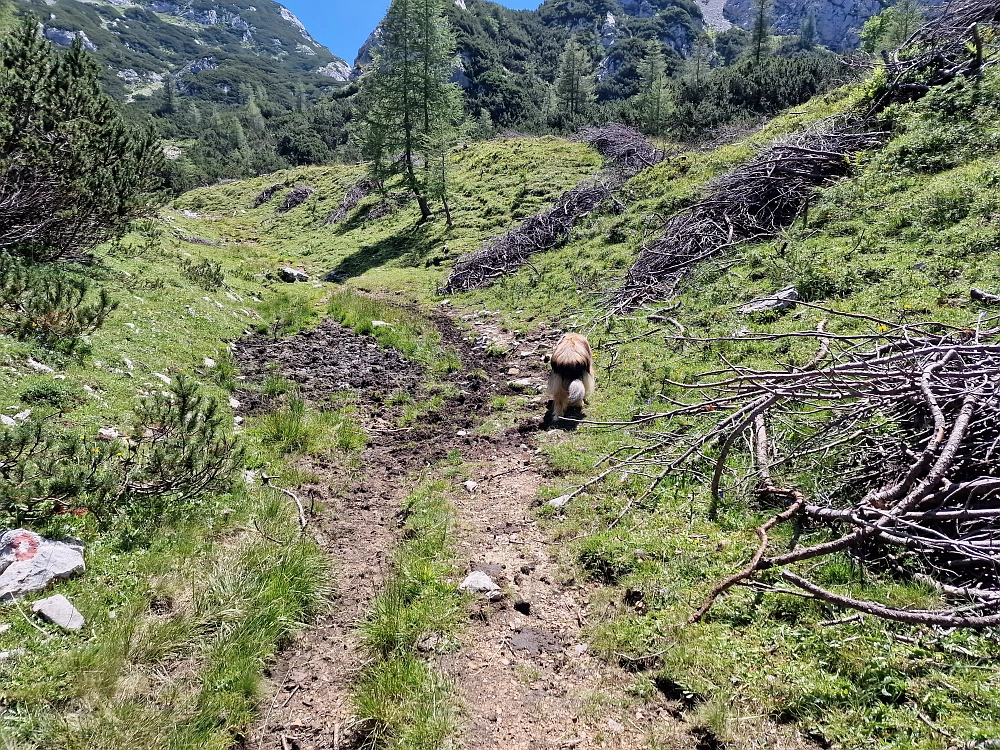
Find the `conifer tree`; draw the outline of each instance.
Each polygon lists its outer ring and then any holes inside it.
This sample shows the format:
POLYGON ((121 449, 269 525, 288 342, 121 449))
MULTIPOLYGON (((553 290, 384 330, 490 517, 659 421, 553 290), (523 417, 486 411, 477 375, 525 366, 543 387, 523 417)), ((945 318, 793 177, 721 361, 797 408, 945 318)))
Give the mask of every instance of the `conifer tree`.
POLYGON ((767 52, 770 38, 771 19, 770 15, 771 5, 771 0, 754 0, 754 22, 751 34, 751 44, 755 62, 759 64, 763 55, 767 52))
POLYGON ((162 151, 151 130, 138 130, 125 119, 119 107, 99 89, 100 69, 77 38, 67 51, 58 51, 40 35, 36 20, 27 17, 20 26, 0 40, 0 250, 22 257, 55 258, 76 254, 124 233, 131 221, 152 207, 159 181, 157 173, 162 167, 162 151))
POLYGON ((661 135, 665 127, 669 102, 669 79, 666 62, 661 43, 657 40, 652 40, 648 44, 644 57, 638 68, 640 80, 639 113, 642 131, 654 135, 661 135))
POLYGON ((568 41, 561 56, 558 76, 555 87, 562 113, 568 117, 571 123, 587 114, 595 100, 594 66, 590 54, 574 35, 568 41))
POLYGON ((431 216, 429 198, 441 199, 447 213, 446 151, 454 144, 462 114, 460 92, 450 80, 455 64, 455 38, 443 12, 443 0, 393 0, 382 25, 379 42, 372 51, 373 63, 361 80, 355 137, 369 164, 369 175, 380 184, 395 176, 400 176, 405 186, 415 194, 423 220, 431 216))

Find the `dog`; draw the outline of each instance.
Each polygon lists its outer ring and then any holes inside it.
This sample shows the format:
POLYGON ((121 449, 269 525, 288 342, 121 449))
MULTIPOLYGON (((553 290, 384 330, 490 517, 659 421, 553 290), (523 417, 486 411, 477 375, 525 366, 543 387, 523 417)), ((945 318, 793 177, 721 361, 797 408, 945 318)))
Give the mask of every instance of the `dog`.
POLYGON ((552 371, 549 378, 547 392, 553 404, 553 421, 559 420, 569 407, 580 407, 594 390, 595 382, 591 347, 586 337, 580 334, 570 333, 563 336, 554 349, 550 361, 552 371))

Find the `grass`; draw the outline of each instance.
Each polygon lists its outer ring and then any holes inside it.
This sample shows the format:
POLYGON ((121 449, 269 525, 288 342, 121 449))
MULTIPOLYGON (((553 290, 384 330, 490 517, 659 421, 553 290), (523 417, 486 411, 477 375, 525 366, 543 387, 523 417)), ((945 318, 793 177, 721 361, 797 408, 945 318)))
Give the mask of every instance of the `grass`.
MULTIPOLYGON (((88 435, 125 419, 139 391, 159 387, 155 374, 191 373, 224 396, 239 383, 225 342, 253 330, 275 335, 311 325, 323 312, 422 363, 435 379, 459 366, 425 317, 454 258, 518 221, 599 167, 599 158, 585 146, 550 137, 473 143, 451 155, 455 228, 436 220, 419 225, 413 205, 377 222, 364 221, 373 197, 335 228, 322 222, 362 171, 353 167, 305 168, 191 192, 179 198, 147 228, 107 251, 97 268, 68 268, 110 288, 123 304, 79 360, 24 342, 0 338, 0 408, 52 410, 67 428, 88 435), (316 209, 305 206, 281 215, 249 205, 261 188, 286 178, 317 186, 316 209), (271 277, 281 264, 302 267, 316 280, 333 270, 345 283, 282 284, 271 277), (28 357, 56 368, 63 381, 27 366, 28 357), (180 258, 204 272, 183 274, 180 258)), ((657 691, 681 697, 690 720, 734 747, 757 747, 776 733, 800 733, 838 747, 943 748, 1000 734, 1000 689, 990 665, 999 644, 995 632, 938 634, 866 619, 824 629, 817 624, 842 614, 809 601, 739 590, 722 599, 707 620, 693 627, 682 624, 713 584, 747 562, 764 512, 738 491, 712 509, 701 482, 677 478, 630 511, 612 531, 607 527, 643 490, 642 477, 613 476, 544 522, 610 605, 590 620, 593 651, 643 670, 650 701, 657 691), (624 604, 626 590, 643 592, 644 610, 624 604)), ((225 747, 248 721, 262 664, 322 594, 313 573, 317 553, 306 544, 286 559, 251 529, 253 519, 273 538, 290 538, 295 521, 286 499, 259 487, 207 499, 197 514, 139 545, 95 534, 84 518, 62 518, 53 533, 84 536, 89 546, 87 576, 60 585, 94 625, 82 634, 42 636, 8 605, 0 614, 14 628, 0 635, 0 651, 24 644, 29 652, 16 662, 0 663, 0 747, 225 747), (265 614, 224 606, 228 595, 254 602, 265 614)), ((726 273, 701 268, 671 314, 694 335, 815 328, 813 311, 797 310, 773 319, 748 320, 735 312, 738 304, 794 283, 809 300, 903 320, 932 318, 964 326, 983 309, 967 300, 969 286, 1000 291, 1000 213, 996 75, 962 84, 887 114, 895 136, 886 150, 858 158, 858 175, 823 191, 811 208, 808 226, 798 224, 776 241, 742 248, 726 273)), ((629 210, 597 212, 575 229, 568 246, 533 258, 533 266, 493 287, 451 300, 459 312, 491 310, 499 326, 521 334, 535 330, 538 321, 589 333, 597 354, 599 388, 587 413, 591 419, 619 420, 689 395, 667 385, 728 361, 753 367, 805 360, 806 348, 739 343, 682 348, 655 335, 615 344, 650 332, 646 319, 605 320, 600 302, 636 255, 653 221, 694 200, 707 180, 745 159, 770 140, 846 109, 865 93, 857 86, 817 98, 739 143, 711 151, 679 154, 634 179, 629 210)), ((378 741, 386 747, 435 747, 446 741, 456 721, 449 687, 418 656, 416 644, 429 633, 450 649, 461 610, 450 577, 445 488, 431 483, 416 491, 392 578, 362 630, 373 662, 357 685, 356 701, 378 741)), ((286 450, 331 452, 350 462, 365 443, 347 404, 293 414, 289 385, 275 376, 262 387, 287 405, 274 422, 246 425, 252 461, 286 487, 311 478, 286 450)), ((638 436, 583 426, 573 433, 554 431, 538 437, 552 475, 539 497, 556 497, 594 474, 596 461, 638 436)), ((835 557, 809 573, 833 589, 910 605, 934 606, 933 592, 835 557)), ((386 400, 415 422, 442 405, 441 391, 418 397, 398 392, 386 400)), ((818 476, 791 476, 809 493, 822 489, 818 476)), ((793 543, 790 529, 775 529, 775 546, 793 543)), ((522 400, 494 403, 508 418, 522 400)), ((847 331, 853 324, 831 320, 832 331, 847 331)))
POLYGON ((424 481, 408 498, 402 509, 406 518, 402 536, 404 540, 395 552, 392 576, 375 598, 369 615, 361 627, 362 640, 371 660, 358 679, 353 696, 357 717, 366 723, 372 745, 379 748, 415 750, 435 750, 446 746, 446 741, 456 728, 456 703, 448 681, 436 673, 417 653, 418 642, 426 649, 441 651, 456 647, 454 635, 463 614, 463 600, 449 579, 455 572, 449 534, 452 512, 446 494, 449 485, 443 481, 424 481))

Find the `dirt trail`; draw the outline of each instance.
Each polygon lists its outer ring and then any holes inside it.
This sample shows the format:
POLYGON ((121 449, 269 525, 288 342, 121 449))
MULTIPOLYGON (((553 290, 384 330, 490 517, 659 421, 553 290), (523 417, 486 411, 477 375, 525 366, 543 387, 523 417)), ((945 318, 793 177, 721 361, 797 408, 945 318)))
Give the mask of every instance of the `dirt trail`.
MULTIPOLYGON (((398 539, 398 510, 413 484, 407 478, 457 448, 471 469, 477 485, 457 503, 456 534, 460 564, 486 572, 506 590, 500 603, 481 602, 474 607, 458 653, 431 657, 436 668, 453 679, 463 707, 463 729, 454 744, 464 748, 647 748, 652 737, 667 738, 670 747, 696 747, 698 743, 671 714, 676 708, 663 698, 641 703, 626 693, 636 677, 591 656, 581 631, 590 613, 591 586, 566 580, 544 531, 538 529, 532 506, 546 470, 534 444, 542 405, 537 416, 499 435, 481 436, 470 433, 497 394, 511 394, 511 378, 531 380, 518 387, 540 388, 546 374, 541 352, 552 344, 558 332, 517 343, 505 338, 483 318, 470 321, 479 333, 475 346, 451 319, 442 314, 436 321, 446 344, 456 348, 468 369, 485 369, 490 377, 485 383, 462 371, 448 377, 463 393, 442 408, 440 421, 405 431, 396 430, 379 404, 385 392, 370 399, 367 418, 373 441, 361 458, 361 469, 314 463, 308 467, 322 475, 322 482, 301 488, 322 509, 310 528, 332 557, 336 597, 329 609, 288 647, 273 670, 261 720, 243 744, 249 749, 315 750, 355 748, 364 740, 351 717, 350 685, 364 661, 353 632, 388 573, 388 562, 398 539), (482 351, 492 341, 508 345, 510 359, 484 357, 482 351)), ((237 353, 245 372, 264 373, 266 362, 276 362, 283 372, 304 378, 308 395, 315 400, 346 385, 334 375, 305 375, 330 367, 331 362, 348 362, 352 372, 373 372, 373 378, 355 378, 362 394, 378 388, 382 354, 371 343, 327 320, 318 330, 278 342, 250 341, 237 353)), ((410 375, 396 370, 389 388, 411 383, 410 375)), ((572 440, 572 433, 559 433, 557 439, 572 440)))

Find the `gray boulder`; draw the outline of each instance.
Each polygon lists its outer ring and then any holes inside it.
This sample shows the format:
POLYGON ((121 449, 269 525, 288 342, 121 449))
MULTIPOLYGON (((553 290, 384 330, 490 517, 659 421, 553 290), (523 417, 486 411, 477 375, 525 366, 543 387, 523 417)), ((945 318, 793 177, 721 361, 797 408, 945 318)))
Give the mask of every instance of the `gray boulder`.
POLYGON ((774 311, 794 306, 796 301, 799 299, 799 295, 795 287, 791 286, 783 289, 772 295, 754 300, 746 304, 739 308, 739 312, 746 315, 763 312, 774 311))
POLYGON ((32 606, 32 611, 43 619, 60 627, 69 630, 81 630, 85 623, 84 617, 70 602, 65 596, 59 594, 37 601, 32 606))
POLYGON ((49 540, 25 529, 5 531, 0 537, 0 601, 15 599, 32 592, 42 590, 53 581, 67 579, 85 569, 82 544, 49 540))
POLYGON ((303 282, 309 281, 310 277, 305 272, 289 267, 283 267, 279 269, 279 276, 281 280, 288 283, 303 282))

